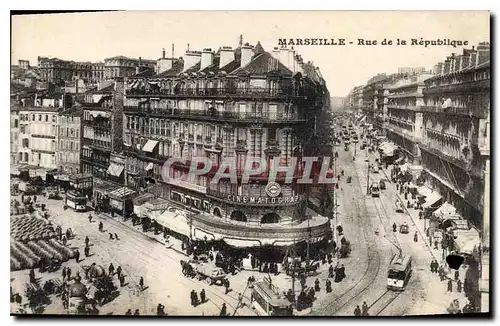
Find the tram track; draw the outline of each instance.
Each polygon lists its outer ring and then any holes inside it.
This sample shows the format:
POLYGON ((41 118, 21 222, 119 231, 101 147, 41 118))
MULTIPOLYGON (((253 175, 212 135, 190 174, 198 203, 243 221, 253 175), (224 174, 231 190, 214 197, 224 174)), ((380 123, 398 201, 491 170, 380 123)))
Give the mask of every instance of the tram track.
MULTIPOLYGON (((357 210, 356 218, 358 222, 358 225, 362 231, 364 241, 367 248, 367 267, 362 276, 357 282, 350 287, 342 294, 333 300, 328 302, 320 309, 313 311, 312 315, 333 315, 357 298, 366 293, 369 288, 373 283, 373 280, 379 275, 381 261, 379 252, 377 249, 375 238, 373 232, 373 226, 371 220, 364 220, 362 214, 366 217, 368 216, 367 211, 366 200, 362 201, 364 208, 358 201, 354 200, 353 203, 357 210)), ((362 188, 360 176, 356 168, 354 168, 355 179, 357 186, 352 188, 357 198, 365 198, 365 196, 361 190, 362 188)))
POLYGON ((402 292, 396 292, 388 290, 386 290, 383 294, 376 299, 369 307, 369 314, 372 316, 378 316, 390 305, 398 298, 401 293, 402 292))

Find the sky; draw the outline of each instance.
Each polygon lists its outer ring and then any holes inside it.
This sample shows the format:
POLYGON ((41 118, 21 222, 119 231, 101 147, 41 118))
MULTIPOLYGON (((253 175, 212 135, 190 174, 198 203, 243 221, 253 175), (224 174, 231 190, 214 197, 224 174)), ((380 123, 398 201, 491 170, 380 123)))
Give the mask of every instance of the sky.
POLYGON ((83 13, 12 16, 11 64, 16 64, 19 59, 30 60, 31 65, 36 65, 38 56, 57 57, 61 59, 79 61, 102 61, 106 58, 118 55, 155 60, 161 57, 163 47, 170 56, 172 44, 175 44, 175 56, 180 57, 186 52, 188 42, 191 50, 216 49, 222 46, 237 46, 241 33, 244 42, 254 45, 259 41, 266 51, 271 51, 280 38, 324 38, 346 39, 347 46, 335 46, 295 45, 294 49, 307 61, 312 61, 321 71, 331 95, 343 97, 355 86, 365 84, 367 80, 378 73, 391 73, 402 67, 424 67, 429 69, 452 53, 460 54, 463 47, 411 45, 411 39, 425 40, 448 39, 468 42, 467 48, 490 39, 490 17, 487 11, 410 12, 398 11, 377 12, 359 11, 255 11, 251 12, 235 11, 190 11, 129 11, 125 12, 83 13), (358 39, 377 40, 378 45, 358 45, 358 39), (407 41, 407 45, 395 45, 398 38, 407 41), (393 41, 394 45, 381 45, 384 39, 393 41))

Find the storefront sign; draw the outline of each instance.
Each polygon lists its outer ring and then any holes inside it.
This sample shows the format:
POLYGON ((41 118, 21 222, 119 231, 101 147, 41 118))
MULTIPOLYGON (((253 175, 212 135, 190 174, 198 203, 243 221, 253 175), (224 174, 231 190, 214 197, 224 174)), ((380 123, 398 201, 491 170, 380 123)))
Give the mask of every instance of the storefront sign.
POLYGON ((303 197, 299 195, 295 196, 280 197, 276 198, 276 197, 272 198, 268 197, 260 197, 242 196, 228 195, 227 200, 237 203, 260 204, 286 204, 290 203, 291 204, 299 202, 303 197))

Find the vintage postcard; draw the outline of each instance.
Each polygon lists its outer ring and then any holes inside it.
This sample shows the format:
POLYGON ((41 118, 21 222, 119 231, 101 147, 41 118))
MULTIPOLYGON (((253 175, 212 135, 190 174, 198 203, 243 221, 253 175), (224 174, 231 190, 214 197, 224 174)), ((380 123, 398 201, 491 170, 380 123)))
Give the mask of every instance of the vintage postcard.
POLYGON ((10 106, 10 314, 170 316, 408 316, 463 314, 489 316, 490 226, 490 13, 486 11, 281 11, 126 11, 115 12, 12 15, 10 106))

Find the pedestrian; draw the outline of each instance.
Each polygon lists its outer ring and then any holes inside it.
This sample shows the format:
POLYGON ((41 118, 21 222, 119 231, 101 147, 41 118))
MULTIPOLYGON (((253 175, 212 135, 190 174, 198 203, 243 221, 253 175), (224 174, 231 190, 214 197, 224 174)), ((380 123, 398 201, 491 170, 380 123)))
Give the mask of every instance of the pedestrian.
POLYGON ((306 281, 305 277, 302 277, 300 280, 300 282, 302 290, 305 289, 306 285, 306 281))
POLYGON ((89 238, 90 237, 86 236, 85 241, 85 246, 89 246, 89 238))
POLYGON ((342 264, 339 270, 341 275, 340 276, 342 281, 346 276, 345 271, 345 268, 343 264, 342 264))
POLYGON ((326 292, 328 293, 332 292, 332 286, 331 288, 332 284, 331 282, 328 278, 326 281, 326 292))
POLYGON ((418 233, 419 232, 415 231, 414 236, 414 242, 418 242, 418 233))
POLYGON ((315 281, 315 291, 318 292, 320 291, 320 283, 318 277, 315 281))
POLYGON ((193 290, 193 295, 194 307, 195 307, 200 303, 199 301, 197 292, 193 290))
POLYGON ((116 271, 116 273, 118 276, 119 279, 121 276, 122 270, 121 266, 119 266, 116 271))
POLYGON ((35 273, 34 269, 32 268, 29 273, 29 275, 30 283, 34 283, 36 282, 35 273))
POLYGON ((126 313, 124 314, 127 315, 132 315, 132 313, 131 309, 128 309, 126 313))
POLYGON ((108 268, 109 276, 113 276, 114 272, 114 270, 115 270, 113 265, 111 262, 108 268))
POLYGON ((333 265, 330 264, 328 271, 329 272, 328 276, 329 278, 333 278, 334 276, 334 270, 333 265))
POLYGON ((37 196, 35 194, 33 197, 34 202, 35 204, 37 200, 37 196))
POLYGON ((62 239, 63 245, 66 246, 67 240, 66 236, 63 236, 62 239))
POLYGON ((462 283, 460 279, 458 279, 457 282, 457 292, 460 293, 462 292, 462 283))
POLYGON ((434 260, 431 260, 430 266, 430 270, 433 274, 434 272, 435 266, 434 268, 435 264, 434 266, 434 260))
POLYGON ((70 239, 71 237, 71 233, 69 229, 66 230, 66 235, 67 239, 70 239))
POLYGON ((157 309, 157 315, 165 315, 164 306, 162 304, 158 304, 157 309))
POLYGON ((452 292, 452 280, 450 280, 452 279, 448 280, 448 284, 447 289, 448 292, 452 292))
POLYGON ((76 249, 75 252, 75 260, 78 264, 79 262, 80 253, 78 249, 76 249))
POLYGON ((120 287, 123 287, 125 283, 125 275, 122 274, 119 279, 120 283, 120 287))
POLYGON ((140 315, 139 310, 140 309, 136 309, 134 313, 135 317, 137 315, 140 315))
POLYGON ((64 268, 62 269, 62 273, 63 281, 64 281, 66 277, 66 268, 64 268))
POLYGON ((369 308, 365 300, 362 305, 362 316, 366 316, 370 315, 368 313, 369 308))
MULTIPOLYGON (((92 221, 92 216, 90 213, 88 217, 89 223, 93 222, 92 221)), ((130 309, 129 310, 130 312, 130 309)))
POLYGON ((195 303, 194 296, 195 292, 193 289, 190 293, 190 298, 191 304, 194 308, 195 305, 195 303))
POLYGON ((454 274, 454 278, 456 282, 457 281, 459 280, 459 272, 457 269, 454 274))
POLYGON ((103 225, 102 220, 100 223, 99 221, 99 226, 98 227, 100 232, 103 232, 103 225))
POLYGON ((141 277, 139 281, 139 285, 142 291, 144 288, 144 280, 142 276, 141 277))
POLYGON ((71 268, 68 267, 66 273, 68 281, 69 280, 71 279, 71 271, 72 273, 71 268))
POLYGON ((395 222, 394 222, 392 226, 393 230, 393 232, 397 232, 397 226, 395 222))
POLYGON ((227 316, 227 310, 226 303, 223 303, 221 309, 219 316, 227 316))
POLYGON ((114 233, 115 239, 118 240, 119 240, 117 233, 114 233))
POLYGON ((113 234, 111 233, 109 233, 109 238, 110 240, 114 240, 113 234))
POLYGON ((89 248, 87 245, 84 249, 84 251, 85 257, 89 257, 89 248))
POLYGON ((228 294, 229 292, 230 283, 228 279, 226 278, 224 282, 225 290, 225 294, 228 294))
POLYGON ((201 290, 200 295, 201 303, 204 303, 206 299, 206 294, 204 289, 202 289, 202 292, 201 290))
POLYGON ((359 306, 360 305, 357 305, 354 311, 354 316, 361 316, 361 310, 359 306))

